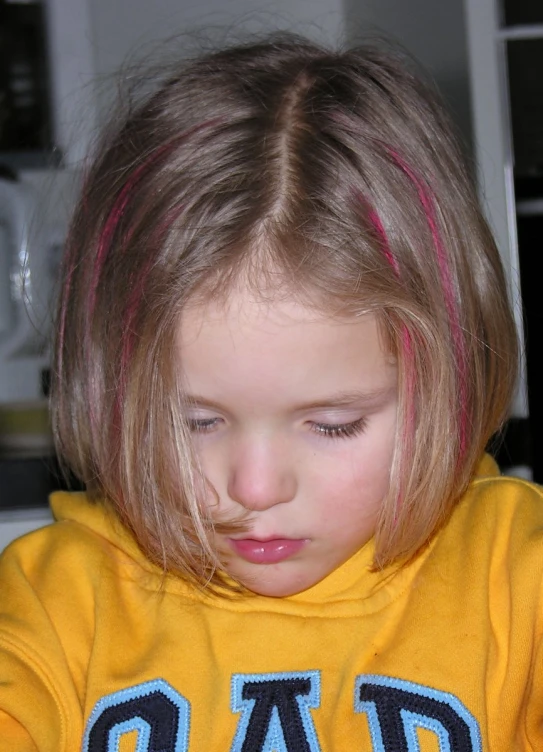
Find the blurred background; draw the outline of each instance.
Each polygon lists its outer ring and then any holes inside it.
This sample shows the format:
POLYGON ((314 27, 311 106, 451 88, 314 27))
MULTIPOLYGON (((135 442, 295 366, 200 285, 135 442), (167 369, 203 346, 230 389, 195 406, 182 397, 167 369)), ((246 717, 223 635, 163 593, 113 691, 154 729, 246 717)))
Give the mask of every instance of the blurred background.
POLYGON ((269 0, 265 3, 249 0, 0 0, 0 549, 9 539, 48 520, 47 493, 61 483, 48 428, 47 408, 51 323, 55 303, 58 266, 85 156, 116 95, 119 72, 128 64, 165 53, 177 55, 229 41, 243 40, 248 33, 288 29, 331 44, 353 43, 369 35, 384 34, 399 42, 420 61, 438 85, 450 109, 476 173, 480 195, 502 254, 524 350, 521 377, 511 418, 501 444, 494 448, 503 467, 519 475, 543 481, 543 414, 541 358, 537 354, 541 314, 536 292, 543 213, 543 7, 541 0, 269 0))

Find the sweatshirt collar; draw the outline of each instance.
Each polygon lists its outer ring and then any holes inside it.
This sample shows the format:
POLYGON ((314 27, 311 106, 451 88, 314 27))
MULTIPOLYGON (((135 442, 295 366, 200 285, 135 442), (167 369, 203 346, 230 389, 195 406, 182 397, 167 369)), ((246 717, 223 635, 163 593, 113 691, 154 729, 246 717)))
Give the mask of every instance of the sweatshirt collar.
MULTIPOLYGON (((250 594, 227 596, 218 596, 198 590, 177 577, 171 575, 164 577, 160 569, 146 559, 128 530, 121 523, 107 504, 90 503, 84 493, 57 492, 51 496, 51 507, 57 521, 70 521, 83 525, 107 540, 124 554, 126 576, 141 581, 143 586, 152 589, 165 589, 187 597, 212 603, 217 607, 244 612, 265 611, 307 615, 311 613, 324 615, 330 606, 335 616, 346 616, 356 613, 366 613, 378 610, 386 605, 413 582, 413 578, 426 559, 432 547, 432 543, 407 565, 393 565, 383 570, 374 570, 373 565, 375 548, 373 539, 369 541, 347 561, 314 586, 298 594, 284 598, 275 598, 250 594)), ((495 461, 488 455, 484 455, 477 468, 475 479, 500 474, 495 461)))

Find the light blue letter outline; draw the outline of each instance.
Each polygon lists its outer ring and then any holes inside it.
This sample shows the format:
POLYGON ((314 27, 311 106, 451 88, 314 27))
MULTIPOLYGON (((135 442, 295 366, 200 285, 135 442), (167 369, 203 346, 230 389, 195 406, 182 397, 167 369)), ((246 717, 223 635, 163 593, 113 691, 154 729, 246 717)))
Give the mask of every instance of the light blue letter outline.
MULTIPOLYGON (((304 672, 285 672, 258 674, 236 674, 232 675, 231 698, 231 708, 234 713, 242 713, 236 731, 230 752, 241 752, 255 703, 254 699, 244 700, 242 696, 244 684, 293 679, 309 679, 311 689, 308 695, 297 695, 296 698, 304 730, 311 752, 320 752, 320 747, 310 710, 320 706, 320 670, 311 670, 304 672)), ((263 749, 253 752, 290 752, 286 747, 277 708, 274 707, 263 749)))
MULTIPOLYGON (((478 722, 475 718, 455 695, 411 682, 390 677, 377 675, 362 675, 357 676, 355 684, 354 702, 355 712, 367 714, 374 752, 389 752, 384 746, 376 707, 374 702, 368 701, 361 701, 359 697, 361 684, 373 684, 379 686, 390 687, 431 699, 448 705, 468 726, 472 748, 472 752, 482 752, 482 741, 478 722)), ((421 752, 415 730, 417 726, 433 731, 438 737, 440 745, 440 752, 450 752, 449 735, 441 723, 434 718, 417 714, 406 710, 400 710, 409 752, 421 752), (441 743, 446 742, 446 747, 441 743)))
MULTIPOLYGON (((190 721, 190 703, 169 684, 161 679, 155 679, 105 696, 96 703, 88 719, 83 740, 82 752, 93 752, 89 747, 89 738, 94 725, 103 712, 109 708, 131 700, 142 698, 156 692, 160 692, 173 702, 179 711, 179 723, 177 737, 175 743, 174 752, 188 752, 190 721)), ((116 729, 123 727, 122 733, 127 733, 134 730, 138 731, 138 746, 136 752, 147 752, 150 733, 145 737, 143 723, 148 728, 149 724, 138 716, 134 717, 116 725, 110 730, 108 746, 114 741, 117 747, 110 747, 107 752, 118 752, 120 733, 110 734, 116 729), (146 748, 142 747, 142 738, 146 743, 146 748)))

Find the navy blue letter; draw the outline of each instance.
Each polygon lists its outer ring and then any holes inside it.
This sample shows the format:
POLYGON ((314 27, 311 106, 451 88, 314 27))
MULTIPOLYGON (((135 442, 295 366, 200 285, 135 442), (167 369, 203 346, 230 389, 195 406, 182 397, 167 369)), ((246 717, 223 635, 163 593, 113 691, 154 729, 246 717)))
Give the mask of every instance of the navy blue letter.
POLYGON ((439 740, 440 752, 481 752, 481 739, 478 723, 465 707, 454 695, 409 682, 383 676, 363 675, 357 677, 355 693, 355 711, 367 714, 374 752, 420 752, 416 728, 423 728, 434 732, 439 740))
POLYGON ((121 738, 126 733, 137 731, 137 752, 187 752, 189 731, 190 709, 188 701, 180 695, 165 681, 157 679, 108 695, 97 702, 88 720, 83 745, 83 752, 118 752, 121 738))
POLYGON ((320 676, 318 671, 240 675, 234 675, 232 679, 232 712, 242 712, 232 747, 230 752, 321 752, 309 708, 318 708, 320 701, 320 676))

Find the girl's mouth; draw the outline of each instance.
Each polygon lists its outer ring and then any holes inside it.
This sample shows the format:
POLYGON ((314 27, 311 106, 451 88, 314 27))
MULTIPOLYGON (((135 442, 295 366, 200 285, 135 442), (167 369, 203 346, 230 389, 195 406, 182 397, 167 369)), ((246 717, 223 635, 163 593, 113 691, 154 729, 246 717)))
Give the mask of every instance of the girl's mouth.
POLYGON ((229 542, 234 551, 242 558, 247 561, 254 564, 272 564, 281 562, 297 554, 307 543, 307 539, 299 539, 279 538, 264 540, 252 539, 249 538, 245 539, 229 539, 229 542))

